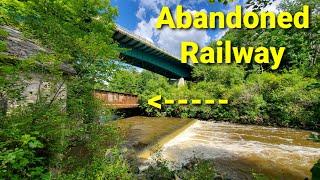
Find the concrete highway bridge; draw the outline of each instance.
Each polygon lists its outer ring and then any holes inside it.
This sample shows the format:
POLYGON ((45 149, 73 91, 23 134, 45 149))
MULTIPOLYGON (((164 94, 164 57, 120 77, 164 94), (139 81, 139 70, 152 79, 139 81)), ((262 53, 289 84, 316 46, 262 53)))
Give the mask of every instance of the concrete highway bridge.
POLYGON ((159 48, 153 44, 149 41, 117 25, 113 38, 119 43, 121 47, 129 49, 124 51, 120 54, 120 58, 129 64, 148 70, 172 79, 178 79, 183 78, 186 80, 191 80, 191 74, 192 66, 188 64, 182 64, 179 58, 172 55, 164 50, 159 48))

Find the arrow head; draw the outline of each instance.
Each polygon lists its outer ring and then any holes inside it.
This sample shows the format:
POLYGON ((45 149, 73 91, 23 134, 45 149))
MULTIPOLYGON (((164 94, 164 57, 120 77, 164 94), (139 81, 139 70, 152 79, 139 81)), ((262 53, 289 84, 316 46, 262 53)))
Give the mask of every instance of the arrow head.
POLYGON ((162 96, 161 98, 161 95, 157 95, 159 96, 156 96, 148 100, 148 104, 156 108, 161 109, 161 104, 157 103, 157 101, 161 100, 162 96))

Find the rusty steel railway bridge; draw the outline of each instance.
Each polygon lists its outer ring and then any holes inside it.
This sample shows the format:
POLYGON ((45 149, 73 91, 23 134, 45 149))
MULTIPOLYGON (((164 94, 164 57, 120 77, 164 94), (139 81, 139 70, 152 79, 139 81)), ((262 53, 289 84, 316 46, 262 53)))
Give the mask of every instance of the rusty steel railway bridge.
POLYGON ((138 96, 130 94, 124 93, 113 92, 109 91, 99 90, 95 90, 94 94, 94 98, 95 97, 103 102, 107 107, 116 109, 120 109, 137 108, 139 105, 138 100, 138 96))

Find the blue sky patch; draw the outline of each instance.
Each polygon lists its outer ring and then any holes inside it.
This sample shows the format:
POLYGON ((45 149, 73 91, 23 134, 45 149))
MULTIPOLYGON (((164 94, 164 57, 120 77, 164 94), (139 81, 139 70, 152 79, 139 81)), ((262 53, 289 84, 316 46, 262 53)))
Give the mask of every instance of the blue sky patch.
POLYGON ((192 41, 197 42, 200 46, 204 46, 214 40, 221 38, 227 31, 227 29, 220 29, 198 30, 194 29, 184 30, 173 30, 168 28, 164 28, 160 30, 155 29, 154 25, 163 6, 169 6, 173 12, 178 4, 183 5, 185 11, 199 11, 204 10, 208 12, 212 12, 221 11, 226 13, 233 10, 236 5, 243 5, 246 0, 237 0, 227 5, 220 3, 209 3, 208 0, 111 0, 112 5, 118 7, 119 15, 116 19, 116 23, 134 33, 143 37, 160 47, 179 57, 180 55, 180 47, 181 41, 192 41))

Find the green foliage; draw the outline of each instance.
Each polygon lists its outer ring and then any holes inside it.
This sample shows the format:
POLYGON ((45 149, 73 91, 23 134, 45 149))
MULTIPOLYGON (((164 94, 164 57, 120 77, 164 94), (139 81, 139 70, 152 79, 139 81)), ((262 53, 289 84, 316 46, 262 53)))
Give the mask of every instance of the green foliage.
POLYGON ((148 169, 143 172, 145 174, 145 178, 148 179, 162 179, 167 180, 174 179, 175 175, 174 171, 170 170, 168 167, 168 162, 166 161, 161 160, 157 160, 155 165, 148 167, 148 169))
MULTIPOLYGON (((98 123, 108 113, 92 95, 95 87, 102 87, 107 83, 109 90, 139 94, 141 107, 147 115, 162 116, 171 116, 233 121, 237 122, 319 129, 320 103, 319 74, 320 70, 318 50, 319 39, 319 14, 312 13, 312 27, 307 30, 292 29, 285 31, 280 29, 264 30, 230 30, 223 39, 232 40, 235 46, 287 46, 287 52, 278 74, 265 73, 265 66, 197 66, 194 70, 194 76, 197 82, 190 82, 186 87, 178 88, 167 79, 149 72, 117 71, 118 65, 109 61, 116 58, 121 50, 112 38, 114 26, 113 19, 117 13, 108 0, 104 1, 96 0, 30 0, 26 1, 12 0, 1 0, 0 5, 0 24, 18 27, 25 35, 47 48, 49 53, 41 53, 22 62, 11 56, 0 54, 0 101, 1 105, 0 124, 1 128, 0 135, 0 179, 41 179, 53 177, 59 179, 130 179, 134 178, 127 163, 117 147, 108 149, 119 144, 121 140, 115 127, 107 125, 103 126, 98 123), (44 95, 39 87, 35 105, 27 104, 5 114, 2 102, 19 102, 24 98, 21 94, 28 83, 22 80, 22 76, 29 80, 29 74, 38 74, 43 82, 47 81, 54 85, 49 90, 54 96, 44 95), (150 107, 146 103, 149 98, 161 94, 165 98, 230 99, 229 106, 208 106, 204 105, 194 106, 168 106, 160 111, 150 107), (72 77, 65 77, 59 68, 65 61, 78 72, 72 77), (57 98, 59 90, 56 85, 68 85, 66 107, 64 101, 57 98), (86 152, 83 158, 82 149, 86 152)), ((175 175, 186 179, 213 178, 216 173, 210 162, 198 162, 177 172, 169 170, 163 162, 148 170, 147 176, 151 179, 155 178, 172 179, 175 175)), ((302 0, 295 4, 285 3, 281 8, 294 12, 300 9, 302 0)), ((0 29, 0 51, 6 51, 5 38, 8 34, 0 29)), ((314 0, 312 5, 316 10, 318 5, 314 0)), ((265 4, 265 1, 257 1, 265 4)))
POLYGON ((1 120, 1 144, 0 142, 1 150, 0 159, 2 160, 1 171, 2 173, 0 177, 7 178, 15 178, 19 179, 24 178, 40 178, 47 177, 49 164, 55 164, 58 160, 55 156, 56 154, 60 154, 64 152, 68 144, 65 138, 70 134, 71 130, 67 131, 73 124, 69 120, 67 125, 67 119, 65 114, 60 112, 57 106, 49 109, 45 108, 38 108, 44 105, 37 104, 32 106, 16 109, 8 117, 1 120), (51 158, 49 162, 48 156, 51 158))
POLYGON ((0 52, 6 51, 7 49, 7 47, 6 42, 0 40, 0 52))
POLYGON ((253 179, 256 180, 269 180, 269 178, 262 174, 256 173, 252 173, 253 179))
POLYGON ((261 11, 261 10, 269 5, 270 5, 276 1, 274 0, 248 0, 246 3, 246 7, 249 8, 251 7, 253 11, 261 11))
POLYGON ((68 90, 68 94, 67 105, 68 111, 71 117, 77 119, 77 120, 87 124, 90 123, 97 123, 99 119, 100 111, 101 104, 92 96, 93 90, 92 83, 91 83, 87 81, 82 81, 77 78, 72 78, 67 82, 68 90))
POLYGON ((146 179, 165 179, 169 180, 174 179, 182 179, 203 180, 211 180, 215 178, 222 179, 223 179, 223 177, 218 175, 218 174, 215 169, 214 166, 213 162, 209 160, 201 160, 196 158, 192 158, 190 162, 182 166, 180 169, 176 170, 172 170, 167 167, 169 167, 169 163, 170 162, 159 159, 157 159, 154 165, 150 166, 144 171, 142 173, 146 179))
POLYGON ((4 39, 8 37, 9 33, 7 31, 0 29, 0 39, 4 40, 4 39))
POLYGON ((156 75, 152 75, 148 72, 136 73, 138 72, 120 72, 115 77, 109 87, 115 91, 119 91, 123 90, 139 94, 141 104, 140 107, 145 111, 147 115, 158 116, 167 116, 196 118, 203 119, 224 120, 252 124, 259 124, 316 129, 319 129, 319 105, 320 89, 315 86, 319 81, 317 79, 303 76, 301 72, 295 70, 280 74, 266 72, 260 73, 251 73, 247 75, 245 70, 240 66, 231 65, 219 66, 196 66, 194 69, 194 77, 199 81, 196 83, 190 83, 186 86, 178 89, 176 84, 172 85, 167 79, 156 75), (205 105, 191 106, 182 106, 176 105, 167 106, 161 111, 152 107, 147 104, 148 99, 160 94, 166 99, 229 99, 230 103, 226 106, 209 106, 205 105))
POLYGON ((281 75, 276 75, 268 73, 264 73, 260 76, 256 75, 252 75, 249 79, 249 83, 251 83, 251 87, 255 88, 257 90, 256 93, 261 93, 264 100, 267 104, 265 111, 264 119, 268 120, 270 123, 274 123, 278 125, 285 126, 310 127, 319 128, 317 124, 319 124, 317 117, 319 111, 317 110, 319 106, 319 89, 307 90, 306 89, 307 86, 317 81, 316 79, 307 78, 302 76, 296 72, 291 72, 281 75))
POLYGON ((212 160, 201 160, 194 158, 196 159, 193 159, 179 171, 179 175, 178 176, 183 179, 202 180, 210 180, 220 177, 218 178, 223 179, 222 176, 218 176, 218 175, 214 167, 214 162, 213 164, 212 160))
MULTIPOLYGON (((278 71, 282 72, 286 70, 299 69, 306 76, 319 77, 319 63, 315 63, 319 61, 319 47, 316 45, 319 44, 320 17, 318 12, 320 7, 319 4, 314 1, 296 0, 298 1, 282 1, 279 11, 287 11, 293 14, 301 10, 303 5, 309 5, 312 12, 310 19, 310 29, 296 29, 298 28, 284 29, 279 28, 273 29, 230 29, 221 40, 228 40, 232 41, 232 45, 236 47, 238 46, 257 47, 261 46, 266 47, 287 47, 278 71)), ((247 72, 263 72, 269 69, 266 65, 253 65, 251 64, 246 67, 247 72)), ((266 1, 266 4, 273 1, 266 1)), ((215 42, 211 43, 214 47, 215 42)))
MULTIPOLYGON (((25 107, 17 108, 1 120, 1 126, 0 145, 1 149, 0 154, 0 158, 2 163, 0 167, 1 177, 6 178, 42 178, 49 177, 49 168, 54 169, 58 172, 51 175, 55 178, 61 175, 66 176, 73 175, 76 168, 83 167, 84 164, 91 164, 87 166, 96 169, 103 176, 108 176, 114 173, 115 177, 125 177, 126 170, 122 167, 126 162, 122 159, 118 159, 114 164, 109 161, 101 159, 109 147, 117 146, 122 141, 117 128, 110 124, 102 125, 91 121, 84 123, 62 111, 59 102, 51 104, 37 102, 39 103, 29 105, 25 107), (77 153, 74 149, 82 146, 87 152, 85 156, 77 153), (124 164, 119 165, 120 161, 124 164)), ((82 169, 82 172, 93 178, 97 176, 87 169, 82 169)), ((86 117, 86 112, 78 113, 79 117, 86 117)), ((119 158, 116 154, 114 157, 119 158)))
POLYGON ((55 59, 50 60, 70 63, 72 67, 76 69, 79 80, 99 83, 111 74, 113 67, 107 60, 116 58, 120 50, 112 38, 114 25, 112 20, 117 13, 115 8, 111 7, 109 1, 101 1, 97 0, 89 1, 84 0, 80 1, 76 0, 72 1, 67 0, 63 1, 46 0, 40 1, 29 0, 29 1, 6 0, 1 2, 0 6, 5 18, 4 22, 9 25, 17 26, 30 38, 38 40, 42 45, 55 52, 55 59))
POLYGON ((244 81, 245 72, 244 71, 241 67, 233 65, 212 66, 205 65, 201 65, 201 67, 199 67, 195 68, 193 72, 193 76, 195 79, 202 80, 208 82, 215 82, 220 84, 224 84, 227 86, 231 86, 235 85, 240 84, 244 81))
POLYGON ((311 170, 312 174, 312 180, 316 180, 320 178, 320 160, 318 160, 318 161, 313 167, 311 170))
MULTIPOLYGON (((219 3, 224 3, 222 4, 227 5, 227 4, 232 2, 235 0, 218 0, 219 3)), ((210 3, 212 3, 216 2, 216 0, 209 0, 210 3)))
POLYGON ((7 50, 7 46, 5 40, 4 42, 5 39, 8 35, 9 34, 5 31, 1 29, 0 30, 0 52, 3 52, 7 50))
POLYGON ((130 71, 128 74, 128 70, 119 70, 119 71, 115 73, 113 77, 111 78, 109 87, 111 87, 108 90, 116 92, 120 92, 127 93, 135 94, 139 93, 138 91, 142 90, 144 87, 138 82, 140 74, 134 71, 130 71))
POLYGON ((11 137, 6 137, 2 137, 0 145, 1 149, 0 158, 1 162, 0 171, 0 178, 5 179, 11 179, 32 178, 45 178, 49 176, 48 171, 46 168, 44 160, 46 158, 36 155, 42 150, 44 146, 37 138, 27 134, 21 136, 19 135, 11 135, 11 137), (4 138, 10 138, 10 142, 9 140, 4 141, 3 142, 4 138), (10 146, 16 147, 13 149, 11 149, 10 146))
POLYGON ((316 133, 312 133, 310 134, 308 139, 313 141, 316 142, 320 142, 320 135, 316 133))
MULTIPOLYGON (((272 4, 275 0, 248 0, 246 3, 246 8, 250 8, 251 7, 253 11, 260 11, 267 6, 272 4)), ((234 2, 234 0, 218 0, 219 3, 224 3, 222 4, 226 5, 230 3, 234 2)), ((217 1, 215 0, 207 0, 211 3, 215 3, 217 1)))
MULTIPOLYGON (((108 113, 92 95, 96 85, 105 83, 118 66, 108 59, 116 59, 120 49, 112 39, 114 26, 113 19, 117 13, 116 9, 110 6, 110 2, 97 0, 88 1, 68 0, 30 0, 26 1, 10 0, 2 0, 0 4, 0 21, 1 25, 13 26, 21 31, 26 37, 34 40, 39 45, 46 48, 47 52, 38 54, 21 61, 1 53, 0 64, 1 145, 1 173, 0 178, 32 179, 49 178, 49 173, 54 178, 62 175, 73 174, 73 170, 79 166, 68 164, 75 161, 86 162, 88 166, 81 164, 81 166, 97 170, 82 169, 80 174, 73 177, 80 177, 84 174, 87 178, 112 177, 116 178, 129 176, 126 169, 122 167, 126 162, 118 156, 116 161, 102 158, 107 148, 117 145, 120 141, 117 129, 111 126, 103 126, 99 124, 99 120, 108 113), (49 82, 49 94, 44 93, 39 85, 34 104, 22 104, 25 96, 21 93, 29 86, 35 75, 43 82, 49 82), (2 102, 16 102, 20 107, 6 114, 2 112, 2 102), (77 71, 73 77, 65 76, 60 67, 65 62, 77 71), (73 149, 81 146, 88 151, 88 155, 82 159, 81 153, 76 156, 69 156, 73 149), (61 87, 68 85, 66 102, 58 98, 61 87)), ((4 42, 8 34, 0 30, 0 43, 4 42)), ((5 51, 4 46, 0 45, 1 51, 5 51)))
POLYGON ((114 148, 115 149, 109 149, 104 156, 100 157, 95 157, 91 163, 82 167, 82 168, 78 169, 72 173, 67 175, 63 175, 58 178, 59 179, 88 179, 92 180, 97 179, 120 179, 129 180, 134 179, 134 175, 130 173, 130 169, 129 166, 118 149, 114 148))

